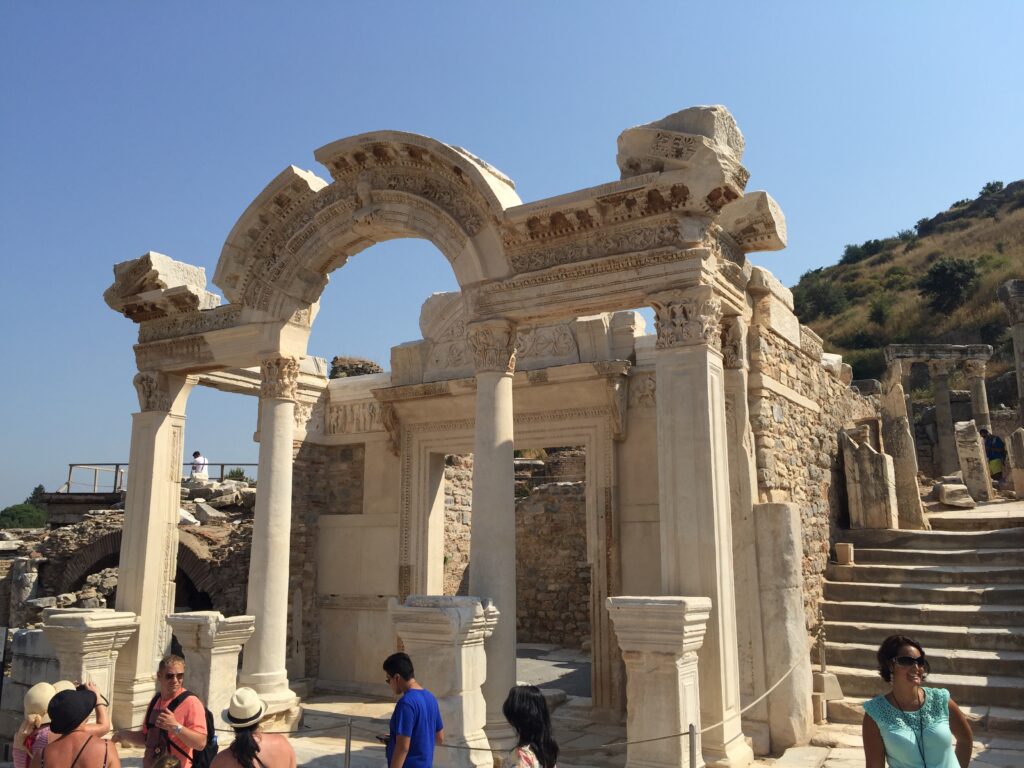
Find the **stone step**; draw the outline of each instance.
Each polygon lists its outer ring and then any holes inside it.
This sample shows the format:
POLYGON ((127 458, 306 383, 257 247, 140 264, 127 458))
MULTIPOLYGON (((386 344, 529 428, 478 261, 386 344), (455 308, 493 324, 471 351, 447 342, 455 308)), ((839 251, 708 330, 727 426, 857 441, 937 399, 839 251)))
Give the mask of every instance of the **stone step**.
POLYGON ((1011 529, 1024 528, 1024 512, 1014 512, 1008 513, 986 507, 970 510, 945 511, 934 513, 928 513, 926 516, 934 531, 997 531, 1011 529))
MULTIPOLYGON (((946 688, 958 704, 1008 707, 1017 709, 1024 708, 1024 688, 1019 677, 982 676, 976 675, 932 674, 928 680, 928 686, 946 688)), ((860 697, 866 699, 889 690, 889 685, 882 680, 873 668, 829 666, 829 671, 835 674, 839 680, 844 695, 848 697, 860 697)))
MULTIPOLYGON (((982 734, 1017 734, 1024 733, 1024 709, 1011 707, 989 706, 984 704, 974 705, 962 704, 958 700, 958 704, 970 722, 976 738, 982 734)), ((828 722, 857 724, 862 723, 864 698, 848 696, 843 699, 828 702, 828 722)))
POLYGON ((1024 605, 936 604, 932 602, 904 603, 848 600, 841 602, 826 601, 822 603, 823 616, 828 620, 854 622, 869 620, 879 622, 890 622, 896 626, 905 623, 922 624, 988 626, 1024 626, 1024 605))
POLYGON ((824 586, 824 598, 830 601, 858 601, 887 603, 904 602, 927 603, 946 605, 1024 605, 1024 586, 1002 585, 915 583, 892 584, 886 583, 825 581, 824 586))
POLYGON ((896 583, 911 582, 943 583, 948 584, 994 584, 999 583, 1024 584, 1024 567, 955 565, 948 566, 926 565, 847 565, 829 564, 826 574, 829 580, 854 582, 858 581, 875 583, 884 582, 896 583))
POLYGON ((1024 651, 1024 627, 1016 626, 985 627, 981 626, 937 626, 902 624, 896 625, 881 623, 825 621, 826 637, 828 641, 878 646, 884 638, 896 632, 910 636, 922 644, 926 651, 930 648, 954 648, 968 650, 989 650, 1024 651))
MULTIPOLYGON (((1024 690, 1024 651, 1005 651, 953 650, 935 647, 926 649, 932 675, 941 674, 995 676, 1017 678, 1019 686, 1024 690)), ((872 669, 876 668, 876 645, 826 642, 826 659, 829 665, 872 669)), ((817 646, 812 651, 812 659, 818 663, 817 646)))
POLYGON ((856 547, 872 548, 947 549, 999 548, 1024 548, 1024 527, 989 531, 951 531, 939 530, 925 531, 882 529, 849 529, 838 531, 839 540, 853 543, 856 547))
POLYGON ((910 549, 880 548, 854 548, 854 564, 927 565, 1019 565, 1024 561, 1024 549, 1018 548, 910 549))

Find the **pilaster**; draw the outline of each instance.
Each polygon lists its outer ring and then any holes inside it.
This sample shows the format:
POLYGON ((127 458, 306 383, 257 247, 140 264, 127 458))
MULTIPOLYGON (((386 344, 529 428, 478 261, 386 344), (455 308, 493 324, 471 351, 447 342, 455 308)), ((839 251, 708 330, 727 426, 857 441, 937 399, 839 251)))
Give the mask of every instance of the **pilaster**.
POLYGON ((659 505, 661 539, 662 591, 664 595, 704 595, 712 600, 705 652, 700 655, 700 675, 705 684, 701 697, 701 717, 708 723, 724 723, 703 736, 703 751, 708 763, 739 768, 750 763, 754 755, 743 737, 740 720, 739 672, 733 561, 732 522, 720 321, 722 316, 721 303, 710 286, 699 286, 686 290, 671 290, 649 298, 656 315, 657 338, 656 369, 657 392, 659 505))
POLYGON ((895 479, 899 529, 929 530, 930 526, 924 514, 917 482, 918 467, 916 450, 912 433, 903 383, 903 366, 899 360, 893 360, 882 377, 881 386, 882 395, 880 400, 883 428, 884 444, 893 461, 895 479))
POLYGON ((238 616, 227 618, 215 610, 173 614, 167 617, 167 622, 181 645, 187 661, 185 687, 199 696, 213 715, 214 722, 218 728, 228 730, 229 726, 223 719, 222 714, 237 686, 238 658, 243 646, 254 632, 254 616, 238 616))
POLYGON ((155 685, 155 675, 159 659, 170 649, 170 633, 163 618, 173 611, 178 541, 178 514, 182 468, 185 403, 198 379, 155 371, 145 371, 136 375, 134 380, 141 411, 133 414, 129 460, 131 471, 125 503, 125 516, 119 565, 119 584, 116 602, 117 611, 138 615, 139 628, 121 651, 112 701, 113 723, 117 728, 131 728, 140 726, 155 685))
MULTIPOLYGON (((739 316, 724 317, 722 328, 722 348, 731 514, 735 582, 756 591, 758 587, 758 552, 753 512, 757 491, 756 465, 747 390, 748 384, 749 358, 747 343, 748 322, 739 316)), ((745 705, 767 688, 763 650, 765 645, 761 615, 756 601, 738 601, 736 610, 739 674, 741 702, 745 705)), ((769 754, 770 748, 767 702, 762 701, 743 715, 743 731, 752 738, 755 754, 769 754)))
POLYGON ((484 643, 500 620, 498 610, 490 601, 471 597, 410 596, 401 605, 393 597, 389 604, 389 612, 396 632, 403 642, 405 650, 414 660, 417 680, 437 697, 445 729, 445 743, 454 748, 439 751, 435 758, 436 765, 451 768, 489 767, 494 763, 484 729, 487 719, 486 704, 481 687, 487 676, 487 662, 484 643))
POLYGON ((487 672, 483 687, 487 716, 487 734, 492 744, 506 746, 512 734, 500 710, 508 691, 516 682, 516 587, 512 378, 514 374, 516 327, 507 320, 487 320, 467 326, 467 339, 473 353, 477 379, 469 589, 473 595, 492 600, 503 616, 486 643, 487 672))
POLYGON ((626 667, 627 705, 627 739, 626 768, 676 768, 690 765, 688 727, 693 724, 696 734, 696 764, 691 768, 700 768, 705 764, 700 733, 703 714, 698 651, 702 645, 712 607, 711 600, 705 597, 623 597, 608 597, 608 610, 613 623, 626 667))

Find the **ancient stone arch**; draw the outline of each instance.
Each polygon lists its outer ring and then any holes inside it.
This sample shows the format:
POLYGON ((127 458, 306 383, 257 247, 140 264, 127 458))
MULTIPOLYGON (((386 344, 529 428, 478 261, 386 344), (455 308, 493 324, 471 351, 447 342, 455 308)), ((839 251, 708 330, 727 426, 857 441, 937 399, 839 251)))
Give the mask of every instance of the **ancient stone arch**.
POLYGON ((83 579, 91 573, 95 572, 99 563, 120 552, 122 532, 118 530, 107 533, 92 541, 85 546, 76 550, 70 558, 64 562, 53 585, 54 591, 58 594, 68 592, 80 586, 83 579))

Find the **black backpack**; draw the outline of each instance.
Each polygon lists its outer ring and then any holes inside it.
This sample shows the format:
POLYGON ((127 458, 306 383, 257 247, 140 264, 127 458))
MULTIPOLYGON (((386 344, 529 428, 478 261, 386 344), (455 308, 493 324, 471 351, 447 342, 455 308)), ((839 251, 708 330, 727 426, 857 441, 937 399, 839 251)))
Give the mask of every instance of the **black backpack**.
MULTIPOLYGON (((207 738, 206 746, 201 750, 191 750, 192 768, 208 768, 218 753, 217 737, 212 713, 203 705, 206 720, 207 738)), ((176 697, 168 704, 167 709, 172 712, 189 696, 196 696, 192 692, 185 690, 176 697)), ((147 727, 155 727, 150 721, 153 710, 159 698, 159 693, 152 698, 147 710, 145 720, 147 727)), ((184 752, 165 735, 168 746, 188 757, 184 752)))

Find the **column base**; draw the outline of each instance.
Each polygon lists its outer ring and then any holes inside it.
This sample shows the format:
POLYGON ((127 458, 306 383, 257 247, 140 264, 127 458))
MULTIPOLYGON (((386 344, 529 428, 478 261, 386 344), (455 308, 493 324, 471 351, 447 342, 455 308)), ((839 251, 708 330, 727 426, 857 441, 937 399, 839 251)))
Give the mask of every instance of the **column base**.
POLYGON ((115 678, 114 690, 112 698, 112 716, 113 726, 118 729, 137 729, 141 727, 150 701, 157 690, 155 674, 129 680, 123 680, 115 678))
POLYGON ((706 741, 702 742, 702 753, 705 764, 708 768, 745 768, 753 762, 754 758, 753 751, 741 731, 730 743, 724 745, 724 750, 709 749, 706 741))
POLYGON ((241 673, 238 686, 253 688, 267 705, 267 713, 262 725, 268 731, 294 730, 301 717, 300 699, 288 686, 288 679, 285 671, 264 673, 241 673))
POLYGON ((510 752, 515 746, 518 739, 514 730, 503 717, 500 720, 488 721, 484 728, 484 732, 486 736, 491 750, 500 754, 510 752))

